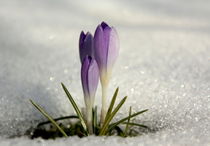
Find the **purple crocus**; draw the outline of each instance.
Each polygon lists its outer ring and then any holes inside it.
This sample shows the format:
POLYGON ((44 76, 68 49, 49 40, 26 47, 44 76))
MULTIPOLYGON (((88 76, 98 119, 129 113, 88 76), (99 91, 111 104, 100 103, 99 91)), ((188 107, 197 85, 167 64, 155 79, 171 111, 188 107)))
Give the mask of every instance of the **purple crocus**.
POLYGON ((100 71, 101 72, 105 72, 106 75, 112 68, 118 56, 119 52, 119 40, 118 35, 114 27, 112 27, 108 26, 105 22, 102 22, 97 28, 94 35, 94 51, 95 57, 99 67, 100 71))
POLYGON ((114 27, 111 27, 104 22, 102 22, 97 28, 94 35, 94 55, 99 67, 100 73, 100 77, 102 88, 102 108, 101 119, 101 123, 102 125, 105 117, 106 109, 106 96, 108 85, 112 70, 114 64, 118 56, 119 52, 119 39, 116 31, 114 27))
POLYGON ((79 48, 80 60, 82 64, 84 58, 85 58, 86 55, 93 57, 93 52, 94 54, 93 48, 94 50, 93 45, 93 37, 91 33, 87 32, 86 34, 82 31, 80 35, 79 44, 79 48))
POLYGON ((86 56, 83 60, 82 64, 81 73, 81 78, 83 90, 86 107, 86 118, 88 128, 90 135, 92 132, 92 110, 94 103, 95 95, 98 84, 99 78, 99 73, 98 66, 95 60, 90 56, 86 56))

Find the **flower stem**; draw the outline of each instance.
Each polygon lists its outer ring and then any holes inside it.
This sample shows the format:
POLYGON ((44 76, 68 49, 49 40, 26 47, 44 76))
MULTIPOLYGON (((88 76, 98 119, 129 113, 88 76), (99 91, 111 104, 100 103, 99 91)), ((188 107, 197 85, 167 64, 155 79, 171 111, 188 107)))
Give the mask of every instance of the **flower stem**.
POLYGON ((108 83, 106 83, 102 85, 102 105, 101 114, 100 125, 103 126, 106 114, 106 107, 107 93, 108 83))
POLYGON ((92 106, 88 107, 87 108, 87 125, 89 134, 93 134, 92 120, 92 106))

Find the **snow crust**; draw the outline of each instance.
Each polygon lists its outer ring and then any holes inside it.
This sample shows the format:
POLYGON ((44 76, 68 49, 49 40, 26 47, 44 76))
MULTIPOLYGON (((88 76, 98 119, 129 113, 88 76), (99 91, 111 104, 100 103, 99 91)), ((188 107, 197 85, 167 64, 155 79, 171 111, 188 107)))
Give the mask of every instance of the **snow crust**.
MULTIPOLYGON (((210 2, 201 0, 182 1, 162 0, 136 0, 130 1, 122 0, 110 1, 112 0, 102 1, 92 0, 84 1, 80 0, 76 1, 66 0, 59 1, 55 0, 19 0, 8 1, 0 0, 0 104, 0 145, 4 146, 17 145, 53 145, 107 145, 137 145, 141 146, 178 145, 200 146, 210 145, 210 21, 210 2), (126 116, 130 105, 136 110, 150 109, 145 115, 139 116, 137 120, 155 129, 153 133, 145 133, 140 137, 122 139, 118 137, 96 137, 92 136, 81 139, 76 137, 54 140, 44 140, 40 139, 30 140, 25 134, 39 122, 45 120, 35 108, 28 101, 32 99, 46 109, 54 117, 74 114, 68 100, 61 88, 60 82, 64 83, 69 89, 81 108, 84 104, 80 79, 80 63, 78 53, 78 38, 81 30, 94 32, 95 28, 101 21, 105 21, 111 25, 115 26, 119 34, 121 47, 119 59, 114 69, 109 91, 110 98, 116 87, 120 86, 120 94, 118 101, 125 95, 129 97, 117 118, 126 116)), ((100 105, 100 86, 96 98, 96 104, 100 105)))

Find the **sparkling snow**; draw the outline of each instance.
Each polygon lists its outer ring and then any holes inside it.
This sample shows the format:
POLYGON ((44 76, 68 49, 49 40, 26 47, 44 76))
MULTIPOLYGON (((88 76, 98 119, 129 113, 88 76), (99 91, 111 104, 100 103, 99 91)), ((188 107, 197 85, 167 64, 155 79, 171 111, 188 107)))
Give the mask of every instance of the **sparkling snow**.
MULTIPOLYGON (((67 0, 16 0, 10 1, 0 0, 0 112, 0 145, 4 146, 17 145, 29 145, 33 146, 44 145, 88 145, 115 145, 164 146, 173 145, 210 146, 210 8, 210 1, 184 0, 136 0, 130 1, 126 0, 104 1, 91 0, 85 1, 79 0, 75 1, 67 0), (138 121, 147 125, 154 129, 154 133, 146 133, 138 137, 124 139, 117 137, 96 137, 92 136, 84 138, 72 137, 66 139, 48 140, 39 139, 31 140, 25 135, 41 121, 46 120, 28 101, 32 99, 46 109, 53 117, 57 117, 72 114, 73 110, 59 83, 64 82, 80 106, 84 106, 80 77, 80 63, 78 53, 78 38, 81 30, 94 32, 96 26, 103 20, 116 27, 120 37, 121 45, 120 55, 114 69, 113 76, 109 89, 109 97, 113 94, 116 87, 120 86, 120 94, 118 101, 125 95, 130 96, 117 118, 126 116, 129 106, 132 105, 134 110, 142 110, 148 108, 148 112, 138 117, 138 121)), ((97 93, 96 104, 100 104, 100 86, 97 93)))

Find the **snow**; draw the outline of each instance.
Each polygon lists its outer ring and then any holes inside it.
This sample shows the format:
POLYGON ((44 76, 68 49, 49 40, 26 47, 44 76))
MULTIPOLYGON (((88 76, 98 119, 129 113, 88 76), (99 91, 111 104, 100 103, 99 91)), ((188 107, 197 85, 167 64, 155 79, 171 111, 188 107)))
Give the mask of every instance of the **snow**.
MULTIPOLYGON (((0 0, 0 7, 0 112, 0 145, 4 146, 17 145, 62 145, 124 145, 155 146, 178 145, 201 146, 210 145, 210 40, 210 1, 184 0, 144 0, 138 1, 114 0, 101 1, 93 0, 84 1, 80 0, 76 1, 66 0, 59 1, 53 0, 21 0, 6 1, 0 0), (84 104, 80 79, 80 63, 78 53, 78 38, 81 30, 94 32, 96 26, 103 20, 116 27, 119 34, 121 45, 120 55, 114 69, 113 76, 109 89, 109 98, 113 93, 116 87, 120 86, 120 94, 118 101, 127 94, 129 98, 117 118, 126 116, 129 106, 132 105, 134 110, 150 109, 147 113, 138 117, 139 121, 153 128, 154 133, 145 133, 139 137, 122 139, 118 137, 96 137, 92 136, 80 139, 76 137, 71 137, 66 139, 48 140, 39 139, 31 140, 24 135, 38 123, 46 119, 28 102, 32 99, 43 107, 54 117, 72 114, 73 112, 68 100, 61 88, 60 82, 64 82, 81 108, 84 104)), ((95 103, 100 105, 100 86, 95 103)))

